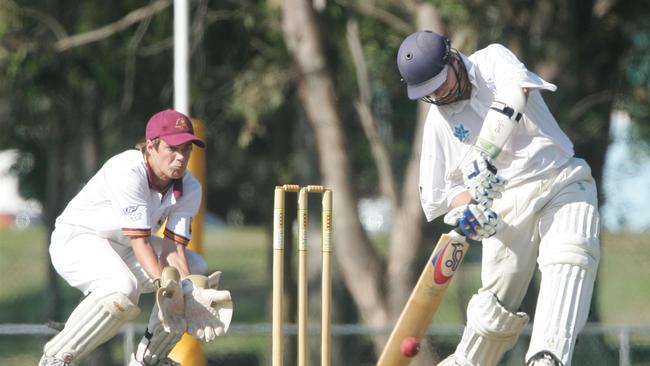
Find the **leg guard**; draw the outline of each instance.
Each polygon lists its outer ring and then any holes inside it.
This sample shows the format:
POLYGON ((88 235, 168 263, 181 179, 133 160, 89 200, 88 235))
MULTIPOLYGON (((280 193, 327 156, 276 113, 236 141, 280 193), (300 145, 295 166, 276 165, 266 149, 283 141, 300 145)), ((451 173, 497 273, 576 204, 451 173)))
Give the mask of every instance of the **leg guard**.
POLYGON ((509 312, 499 303, 497 298, 491 292, 482 292, 473 296, 468 305, 467 314, 468 320, 461 340, 453 356, 442 362, 448 362, 443 365, 471 366, 475 365, 488 366, 496 366, 505 352, 513 347, 519 335, 529 320, 528 315, 522 312, 516 313, 509 312))
POLYGON ((180 365, 167 357, 171 350, 181 338, 184 333, 174 333, 166 332, 158 317, 158 306, 154 305, 146 331, 137 348, 136 353, 132 355, 129 366, 154 365, 180 365))
POLYGON ((123 324, 139 315, 139 308, 128 299, 124 294, 118 293, 102 296, 91 293, 77 306, 70 316, 63 330, 44 346, 44 358, 54 358, 62 361, 66 364, 77 364, 94 349, 114 336, 123 324))
POLYGON ((535 355, 545 352, 550 354, 566 366, 570 365, 578 333, 583 329, 588 316, 596 272, 597 261, 593 255, 586 255, 584 248, 589 245, 581 245, 577 242, 573 245, 567 245, 567 237, 563 238, 564 245, 558 247, 566 250, 553 253, 553 260, 545 256, 540 256, 540 270, 542 275, 530 346, 525 358, 529 362, 535 355))
POLYGON ((588 316, 594 282, 600 257, 599 222, 595 185, 590 178, 568 184, 543 211, 539 224, 541 238, 538 260, 541 277, 540 288, 529 350, 526 355, 526 362, 531 361, 535 356, 543 353, 550 355, 565 366, 570 365, 577 336, 584 326, 588 316))
POLYGON ((467 360, 458 358, 453 354, 452 354, 436 365, 439 366, 475 366, 470 363, 467 360))

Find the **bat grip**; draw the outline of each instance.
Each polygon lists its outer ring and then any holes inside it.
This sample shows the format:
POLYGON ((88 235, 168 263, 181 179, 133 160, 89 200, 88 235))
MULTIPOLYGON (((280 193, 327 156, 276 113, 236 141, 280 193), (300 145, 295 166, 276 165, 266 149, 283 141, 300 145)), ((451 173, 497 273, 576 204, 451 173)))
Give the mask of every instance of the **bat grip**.
POLYGON ((455 227, 452 231, 459 236, 463 238, 468 243, 472 245, 479 245, 482 243, 479 241, 473 240, 466 237, 465 236, 463 232, 461 231, 459 227, 455 227))
MULTIPOLYGON (((457 234, 465 238, 465 239, 468 243, 474 245, 478 245, 482 243, 479 241, 473 240, 465 237, 463 232, 461 231, 459 227, 455 227, 452 231, 453 231, 457 234)), ((478 202, 472 198, 469 203, 472 204, 478 204, 478 202)))

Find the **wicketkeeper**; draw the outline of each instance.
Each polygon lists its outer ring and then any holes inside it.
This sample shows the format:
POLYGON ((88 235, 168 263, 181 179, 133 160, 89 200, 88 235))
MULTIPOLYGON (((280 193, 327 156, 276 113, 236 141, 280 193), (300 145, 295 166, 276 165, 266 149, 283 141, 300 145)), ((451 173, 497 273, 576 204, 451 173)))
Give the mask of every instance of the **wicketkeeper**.
POLYGON ((468 238, 482 241, 481 289, 470 300, 467 309, 467 321, 462 338, 454 353, 439 365, 497 365, 505 352, 512 348, 529 318, 527 314, 518 311, 537 265, 542 275, 531 340, 525 359, 526 365, 570 365, 577 336, 587 319, 599 258, 599 217, 595 182, 586 161, 575 157, 572 143, 560 128, 542 98, 541 90, 555 91, 557 87, 527 69, 510 50, 500 44, 492 44, 467 56, 452 48, 448 38, 430 31, 419 31, 408 36, 398 49, 397 64, 410 99, 431 103, 423 137, 419 184, 422 206, 429 221, 445 213, 445 222, 459 227, 468 238))
POLYGON ((232 313, 231 293, 218 289, 219 271, 207 277, 207 264, 201 256, 185 247, 191 239, 191 218, 197 213, 201 200, 201 184, 186 169, 193 146, 204 147, 204 142, 194 135, 190 118, 176 111, 168 109, 152 115, 146 126, 146 139, 133 150, 128 150, 109 159, 72 200, 58 218, 51 238, 50 255, 54 268, 68 283, 82 291, 85 296, 69 317, 62 331, 46 344, 39 365, 75 366, 93 350, 114 336, 123 324, 139 315, 138 299, 142 293, 156 292, 156 299, 145 334, 131 358, 130 365, 180 365, 166 357, 185 331, 208 342, 228 331, 232 313), (150 235, 164 225, 164 238, 150 235))

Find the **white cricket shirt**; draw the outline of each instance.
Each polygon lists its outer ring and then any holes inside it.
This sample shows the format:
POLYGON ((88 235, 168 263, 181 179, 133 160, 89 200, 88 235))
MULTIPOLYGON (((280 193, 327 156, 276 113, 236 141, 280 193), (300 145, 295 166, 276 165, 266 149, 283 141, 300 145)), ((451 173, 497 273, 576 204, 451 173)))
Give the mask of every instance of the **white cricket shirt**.
POLYGON ((486 115, 497 91, 515 82, 523 88, 528 88, 529 92, 524 114, 500 154, 493 162, 498 169, 498 174, 508 180, 508 186, 514 186, 531 180, 540 178, 566 163, 574 154, 572 144, 548 109, 538 89, 555 91, 557 88, 526 68, 511 51, 499 44, 493 44, 467 57, 462 55, 472 87, 471 98, 443 106, 431 106, 426 119, 423 136, 419 186, 421 202, 426 218, 430 221, 450 210, 451 200, 465 189, 461 172, 461 163, 475 143, 486 115))
POLYGON ((97 235, 128 246, 132 237, 147 237, 156 232, 167 219, 164 236, 182 245, 187 245, 191 238, 191 219, 198 211, 202 194, 201 185, 196 178, 186 171, 181 179, 176 181, 163 195, 155 189, 149 177, 153 175, 139 150, 129 150, 115 156, 108 160, 83 188, 69 203, 56 222, 81 227, 97 235))

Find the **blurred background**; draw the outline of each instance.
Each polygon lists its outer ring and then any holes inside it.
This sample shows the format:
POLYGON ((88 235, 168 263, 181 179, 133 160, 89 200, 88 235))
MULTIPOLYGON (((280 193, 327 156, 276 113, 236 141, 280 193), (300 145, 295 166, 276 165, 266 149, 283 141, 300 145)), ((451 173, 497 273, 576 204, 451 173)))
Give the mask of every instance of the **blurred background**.
MULTIPOLYGON (((286 183, 323 184, 334 191, 334 284, 332 365, 373 365, 439 234, 449 229, 437 222, 426 224, 418 200, 417 181, 421 132, 426 106, 407 99, 394 61, 401 40, 415 30, 430 29, 450 36, 453 46, 467 55, 494 42, 506 45, 532 70, 559 87, 557 92, 543 94, 552 112, 575 144, 576 154, 589 162, 599 186, 602 221, 602 259, 588 326, 576 347, 575 365, 650 365, 650 245, 650 7, 643 0, 495 0, 422 1, 352 0, 189 0, 189 115, 203 122, 206 137, 205 214, 201 247, 212 270, 223 270, 222 287, 231 290, 236 308, 230 333, 202 347, 205 365, 270 365, 271 228, 274 185, 286 183)), ((143 136, 145 123, 154 112, 174 106, 174 5, 172 0, 133 1, 1 0, 0 5, 0 319, 0 365, 35 365, 46 341, 55 333, 45 324, 65 320, 82 295, 62 281, 50 265, 47 249, 54 220, 67 203, 109 157, 134 146, 143 136)), ((465 304, 479 286, 480 247, 474 247, 450 288, 421 353, 412 364, 429 365, 453 351, 463 329, 465 304)), ((120 365, 142 333, 153 300, 145 294, 139 303, 144 315, 95 353, 88 365, 120 365)), ((314 200, 311 224, 310 300, 311 322, 319 325, 319 204, 314 200)), ((287 320, 296 321, 293 231, 287 231, 286 260, 287 320)), ((527 344, 526 332, 502 365, 521 365, 527 344)), ((285 364, 295 364, 295 336, 287 332, 285 364)), ((532 315, 537 285, 534 281, 522 309, 532 315)), ((315 364, 319 351, 315 327, 311 355, 315 364)), ((287 197, 287 207, 295 207, 295 198, 287 197)))

